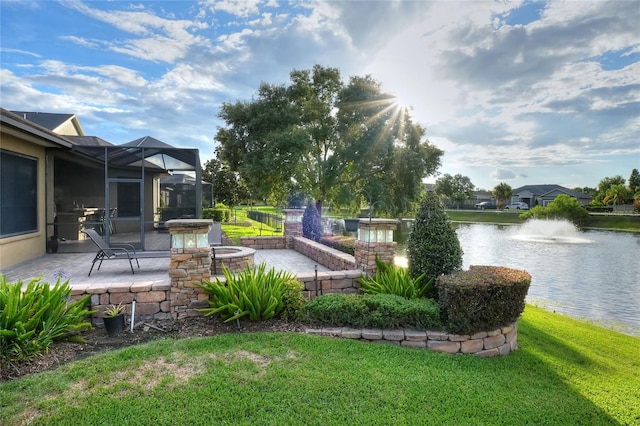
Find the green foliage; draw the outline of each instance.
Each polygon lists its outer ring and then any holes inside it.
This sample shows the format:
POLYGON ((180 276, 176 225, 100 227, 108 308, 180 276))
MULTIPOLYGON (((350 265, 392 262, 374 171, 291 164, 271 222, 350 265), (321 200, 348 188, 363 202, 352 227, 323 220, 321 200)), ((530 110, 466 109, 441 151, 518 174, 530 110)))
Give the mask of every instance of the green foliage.
POLYGON ((329 294, 318 296, 307 303, 304 308, 301 314, 301 320, 308 323, 332 326, 345 326, 360 327, 364 326, 364 319, 368 314, 367 308, 361 295, 353 294, 329 294))
POLYGON ((384 200, 385 209, 397 216, 401 212, 411 210, 423 192, 422 180, 437 170, 443 152, 426 140, 424 129, 413 123, 408 110, 399 108, 394 97, 382 92, 380 83, 370 77, 351 77, 348 84, 343 84, 339 69, 316 65, 310 70, 293 70, 290 74, 290 83, 285 85, 262 83, 251 101, 222 104, 219 114, 226 126, 218 130, 215 139, 219 143, 218 158, 233 171, 238 173, 255 198, 284 202, 292 190, 298 190, 316 200, 320 211, 324 203, 351 205, 354 201, 353 194, 364 187, 381 189, 377 199, 384 200), (352 193, 348 198, 339 196, 348 192, 352 193))
POLYGON ((103 313, 103 317, 106 318, 114 318, 118 316, 123 315, 126 313, 126 306, 123 306, 121 302, 117 305, 111 305, 105 309, 103 313))
POLYGON ((363 292, 369 294, 393 294, 408 299, 415 299, 424 297, 428 290, 434 285, 434 279, 426 280, 424 274, 414 278, 409 274, 408 269, 384 263, 376 256, 375 260, 377 267, 375 276, 370 279, 363 277, 358 280, 363 292))
POLYGON ((302 218, 303 235, 304 237, 314 241, 319 242, 322 235, 322 226, 319 213, 315 206, 311 201, 307 205, 302 218))
POLYGON ((502 182, 495 187, 491 193, 495 196, 498 201, 498 207, 501 208, 505 204, 506 200, 510 199, 513 193, 511 186, 506 183, 502 182))
MULTIPOLYGON (((409 274, 413 277, 424 275, 426 280, 436 279, 443 274, 448 274, 460 269, 462 262, 462 256, 463 252, 456 234, 452 228, 449 220, 435 192, 428 192, 425 197, 417 214, 415 223, 409 235, 407 249, 407 254, 409 265, 409 274)), ((431 294, 427 295, 436 296, 431 294)))
POLYGON ((526 296, 531 280, 530 274, 525 271, 517 270, 504 267, 486 266, 471 266, 469 270, 443 276, 438 279, 439 304, 444 324, 449 332, 459 334, 471 334, 482 331, 489 331, 515 322, 524 310, 526 296))
POLYGON ((253 321, 270 319, 281 313, 284 308, 283 295, 287 287, 288 282, 295 279, 290 273, 283 271, 276 272, 273 268, 266 272, 266 264, 263 263, 257 267, 252 269, 247 265, 246 269, 234 275, 229 269, 223 266, 223 274, 227 282, 223 282, 217 278, 215 282, 204 282, 198 285, 210 295, 210 308, 198 309, 207 316, 218 314, 227 322, 247 316, 253 321))
POLYGON ((91 297, 88 295, 77 301, 69 302, 71 290, 68 281, 62 282, 58 279, 55 285, 44 283, 37 279, 31 280, 23 291, 23 282, 7 283, 3 275, 0 280, 0 363, 32 358, 35 355, 47 350, 53 341, 75 337, 79 331, 91 328, 91 324, 84 319, 89 315, 96 312, 85 309, 91 297))
POLYGON ((472 183, 469 177, 458 174, 452 176, 449 174, 445 174, 436 180, 434 190, 439 195, 447 198, 457 205, 458 205, 465 200, 472 197, 475 187, 472 183))
POLYGON ((355 243, 356 239, 355 237, 338 235, 331 235, 329 236, 323 236, 320 240, 321 243, 325 245, 336 249, 344 253, 354 255, 355 251, 355 243))
POLYGON ((214 158, 206 162, 202 170, 202 181, 213 183, 213 199, 217 201, 216 208, 220 202, 230 206, 235 206, 249 199, 249 194, 244 184, 236 173, 231 171, 229 167, 218 159, 214 158))
POLYGON ((304 307, 306 300, 303 294, 304 286, 303 284, 295 279, 292 279, 285 282, 282 296, 283 304, 283 308, 280 314, 281 319, 288 321, 296 320, 304 307))
POLYGON ((231 217, 231 213, 230 209, 226 208, 219 208, 216 204, 216 208, 212 208, 202 209, 202 219, 211 219, 216 222, 229 222, 231 217))
POLYGON ((588 224, 589 218, 589 212, 582 206, 578 200, 566 194, 558 195, 551 203, 544 207, 538 205, 519 216, 524 219, 536 218, 534 219, 564 219, 568 220, 574 224, 579 228, 583 228, 588 224))
POLYGON ((389 329, 406 327, 422 330, 432 330, 441 328, 439 309, 436 302, 430 299, 415 299, 409 300, 397 295, 387 294, 330 294, 317 297, 307 303, 302 311, 300 318, 306 323, 336 327, 379 328, 389 329))

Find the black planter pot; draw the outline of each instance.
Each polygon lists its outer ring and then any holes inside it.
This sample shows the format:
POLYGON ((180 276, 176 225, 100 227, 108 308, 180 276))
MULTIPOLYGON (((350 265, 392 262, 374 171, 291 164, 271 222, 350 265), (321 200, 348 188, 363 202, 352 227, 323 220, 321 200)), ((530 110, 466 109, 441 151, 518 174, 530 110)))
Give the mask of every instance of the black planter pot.
POLYGON ((106 331, 109 336, 113 336, 123 332, 125 328, 125 319, 124 315, 120 315, 115 317, 104 317, 103 319, 106 331))
POLYGON ((349 219, 344 219, 345 226, 345 230, 348 232, 357 232, 360 219, 356 218, 353 218, 349 219))

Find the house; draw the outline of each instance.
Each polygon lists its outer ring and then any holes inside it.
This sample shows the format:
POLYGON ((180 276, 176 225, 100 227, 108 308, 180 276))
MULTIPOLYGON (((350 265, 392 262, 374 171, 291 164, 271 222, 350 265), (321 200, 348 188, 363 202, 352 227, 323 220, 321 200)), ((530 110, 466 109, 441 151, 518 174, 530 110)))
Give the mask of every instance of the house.
POLYGON ((525 202, 531 207, 538 205, 545 206, 552 201, 559 195, 568 195, 578 200, 582 206, 587 206, 592 199, 591 197, 583 193, 571 190, 562 186, 553 184, 546 184, 542 185, 527 185, 514 189, 511 201, 512 203, 521 202, 525 202))
POLYGON ((195 175, 193 216, 201 217, 202 202, 201 167, 198 149, 179 149, 148 136, 123 145, 115 145, 98 137, 85 135, 77 117, 72 114, 54 114, 17 111, 12 112, 0 107, 0 270, 42 255, 60 244, 82 243, 85 235, 80 231, 87 226, 99 230, 108 242, 116 232, 127 236, 126 242, 145 250, 145 232, 155 230, 156 214, 160 205, 160 178, 174 172, 187 172, 195 175))

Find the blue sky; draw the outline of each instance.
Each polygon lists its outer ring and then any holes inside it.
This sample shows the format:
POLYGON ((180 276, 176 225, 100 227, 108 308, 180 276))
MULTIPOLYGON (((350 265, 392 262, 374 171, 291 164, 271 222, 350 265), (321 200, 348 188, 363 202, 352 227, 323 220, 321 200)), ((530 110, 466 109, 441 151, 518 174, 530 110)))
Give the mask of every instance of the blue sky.
POLYGON ((287 2, 275 0, 213 1, 95 1, 75 2, 0 0, 0 105, 7 109, 77 114, 87 135, 95 135, 118 145, 148 135, 175 146, 199 148, 203 162, 213 157, 220 104, 251 99, 261 82, 285 84, 292 69, 310 69, 316 64, 339 68, 346 82, 349 76, 370 74, 402 103, 413 107, 412 119, 426 127, 429 140, 445 151, 439 172, 469 176, 477 188, 491 189, 503 181, 515 188, 527 184, 560 184, 569 187, 596 186, 603 177, 621 175, 627 180, 632 169, 640 167, 640 4, 636 1, 557 2, 449 1, 333 1, 287 2))

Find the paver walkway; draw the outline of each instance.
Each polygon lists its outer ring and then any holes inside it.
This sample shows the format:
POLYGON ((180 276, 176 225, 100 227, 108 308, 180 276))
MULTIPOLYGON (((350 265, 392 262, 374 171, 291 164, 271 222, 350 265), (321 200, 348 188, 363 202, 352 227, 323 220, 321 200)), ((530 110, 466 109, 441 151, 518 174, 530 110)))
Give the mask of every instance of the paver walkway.
MULTIPOLYGON (((45 255, 0 271, 6 278, 8 282, 14 282, 20 279, 26 283, 32 278, 42 277, 43 281, 50 282, 55 282, 56 276, 60 276, 64 279, 69 279, 71 285, 98 284, 165 283, 170 281, 168 274, 169 258, 161 258, 139 259, 140 269, 134 264, 135 274, 132 274, 129 264, 126 260, 104 261, 99 271, 95 267, 90 277, 87 276, 95 253, 58 253, 45 255)), ((330 270, 294 250, 284 250, 256 250, 254 261, 256 265, 265 262, 268 268, 274 268, 278 270, 285 270, 296 274, 304 272, 313 272, 316 264, 319 272, 330 270)))

